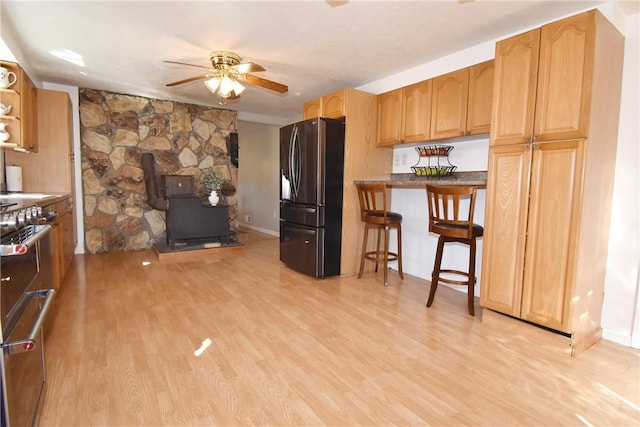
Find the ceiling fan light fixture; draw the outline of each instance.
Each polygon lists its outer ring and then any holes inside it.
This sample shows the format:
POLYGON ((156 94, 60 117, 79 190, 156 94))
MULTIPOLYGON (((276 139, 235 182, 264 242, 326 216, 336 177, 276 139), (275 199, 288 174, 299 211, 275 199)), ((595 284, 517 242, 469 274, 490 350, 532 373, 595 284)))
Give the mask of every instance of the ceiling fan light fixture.
POLYGON ((208 90, 215 94, 220 84, 220 80, 218 77, 214 77, 204 81, 204 83, 208 90))
POLYGON ((224 76, 221 81, 219 86, 218 93, 220 96, 226 98, 230 96, 234 89, 234 81, 230 78, 228 76, 224 76))
POLYGON ((237 81, 234 81, 233 84, 233 91, 236 95, 240 95, 245 89, 245 87, 237 81))

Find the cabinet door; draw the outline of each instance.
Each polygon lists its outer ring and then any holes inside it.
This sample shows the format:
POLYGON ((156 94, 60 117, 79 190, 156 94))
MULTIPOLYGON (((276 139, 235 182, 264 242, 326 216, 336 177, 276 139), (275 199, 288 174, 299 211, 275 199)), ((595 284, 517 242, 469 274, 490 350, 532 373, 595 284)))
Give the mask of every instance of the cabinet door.
POLYGON ((540 35, 540 28, 528 32, 496 43, 494 79, 494 89, 492 105, 492 118, 490 138, 490 145, 505 145, 532 141, 537 78, 540 35))
POLYGON ((331 118, 338 118, 346 116, 346 93, 344 89, 343 89, 329 95, 322 97, 322 109, 321 111, 322 117, 331 118))
POLYGON ((541 32, 538 85, 535 118, 535 140, 542 141, 586 137, 591 96, 591 86, 594 58, 595 30, 595 12, 582 14, 543 26, 541 32))
POLYGON ((466 129, 468 135, 472 135, 489 133, 491 121, 494 72, 494 60, 490 60, 470 67, 469 72, 469 88, 466 129))
POLYGON ((573 141, 533 144, 533 151, 529 212, 527 231, 526 260, 525 259, 521 318, 560 331, 569 332, 570 307, 574 280, 574 264, 576 257, 576 240, 581 194, 583 151, 584 141, 573 141))
POLYGON ((400 138, 403 143, 407 143, 427 141, 430 136, 430 124, 432 93, 432 80, 431 79, 407 86, 402 89, 402 114, 400 138))
POLYGON ((72 193, 74 189, 74 163, 71 102, 66 92, 43 89, 37 89, 37 103, 38 135, 37 139, 41 141, 38 148, 38 152, 27 155, 9 151, 5 153, 7 162, 23 167, 23 192, 61 192, 72 193))
POLYGON ((464 136, 466 127, 466 117, 468 96, 469 74, 469 67, 433 78, 433 93, 432 102, 430 139, 438 139, 464 136))
POLYGON ((520 316, 526 236, 527 214, 531 160, 531 146, 524 144, 506 146, 490 147, 488 168, 482 267, 482 281, 480 301, 482 306, 513 316, 520 316))
POLYGON ((309 101, 303 105, 303 120, 314 118, 322 117, 322 113, 321 109, 322 103, 322 98, 318 98, 313 100, 309 101))
POLYGON ((391 146, 400 142, 401 113, 402 109, 402 88, 383 93, 377 96, 378 114, 378 146, 391 146))
POLYGON ((37 89, 23 70, 22 75, 21 89, 22 119, 22 133, 23 139, 22 143, 23 147, 34 153, 38 152, 38 137, 37 132, 38 126, 37 103, 37 89))

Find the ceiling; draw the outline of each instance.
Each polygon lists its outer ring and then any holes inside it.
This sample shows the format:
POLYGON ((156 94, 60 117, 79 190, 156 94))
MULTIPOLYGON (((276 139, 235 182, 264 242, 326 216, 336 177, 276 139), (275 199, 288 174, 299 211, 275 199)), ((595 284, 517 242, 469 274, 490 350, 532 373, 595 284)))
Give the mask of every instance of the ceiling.
POLYGON ((240 55, 243 62, 251 61, 261 65, 267 70, 254 75, 289 85, 289 93, 280 94, 249 85, 241 97, 222 107, 237 110, 242 114, 286 118, 299 116, 304 102, 345 87, 358 87, 477 44, 507 35, 603 3, 599 1, 496 1, 470 0, 424 1, 326 1, 318 0, 296 1, 45 1, 3 0, 0 4, 1 38, 34 80, 197 104, 217 106, 217 100, 200 81, 169 88, 166 83, 202 74, 203 69, 163 63, 168 60, 209 66, 209 53, 213 50, 230 50, 240 55), (52 52, 65 50, 78 54, 84 65, 77 65, 55 56, 52 52))

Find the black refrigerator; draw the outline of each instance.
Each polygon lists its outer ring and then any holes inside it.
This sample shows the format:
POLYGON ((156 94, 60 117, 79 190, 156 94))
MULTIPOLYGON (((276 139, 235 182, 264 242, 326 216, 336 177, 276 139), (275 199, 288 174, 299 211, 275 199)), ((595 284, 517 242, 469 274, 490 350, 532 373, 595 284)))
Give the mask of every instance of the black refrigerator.
POLYGON ((289 267, 297 271, 321 278, 340 274, 344 156, 345 125, 343 120, 320 118, 314 118, 286 126, 280 129, 280 260, 289 267))

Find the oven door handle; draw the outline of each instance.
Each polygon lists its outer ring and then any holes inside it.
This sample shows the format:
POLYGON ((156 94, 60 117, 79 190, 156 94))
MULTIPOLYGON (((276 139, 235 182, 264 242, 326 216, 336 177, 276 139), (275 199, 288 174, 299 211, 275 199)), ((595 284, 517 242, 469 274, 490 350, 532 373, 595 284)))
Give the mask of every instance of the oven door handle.
POLYGON ((35 342, 48 312, 53 302, 55 294, 55 289, 47 289, 36 291, 34 297, 37 298, 43 298, 45 299, 38 316, 33 325, 27 338, 20 340, 10 342, 3 344, 3 348, 10 354, 31 351, 35 346, 35 342))

